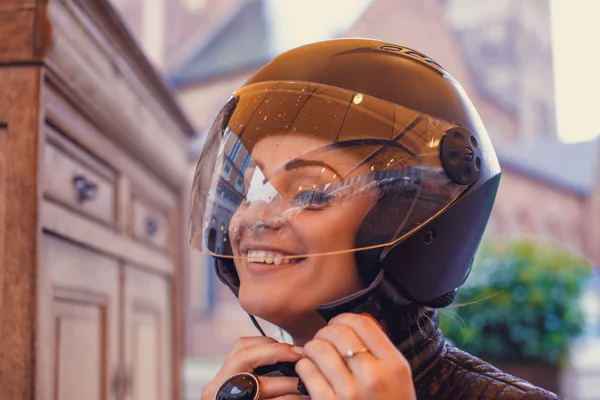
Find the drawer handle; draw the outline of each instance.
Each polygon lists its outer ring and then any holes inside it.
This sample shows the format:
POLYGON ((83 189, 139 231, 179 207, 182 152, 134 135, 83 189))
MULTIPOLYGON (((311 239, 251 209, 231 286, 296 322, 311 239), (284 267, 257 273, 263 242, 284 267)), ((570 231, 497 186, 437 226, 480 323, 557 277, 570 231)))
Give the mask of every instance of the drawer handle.
POLYGON ((88 180, 85 176, 81 175, 77 175, 73 177, 73 184, 75 188, 77 193, 78 199, 81 202, 92 200, 97 196, 98 188, 96 184, 88 180))
POLYGON ((146 219, 146 232, 148 236, 152 237, 157 233, 158 229, 158 222, 154 219, 150 217, 146 219))

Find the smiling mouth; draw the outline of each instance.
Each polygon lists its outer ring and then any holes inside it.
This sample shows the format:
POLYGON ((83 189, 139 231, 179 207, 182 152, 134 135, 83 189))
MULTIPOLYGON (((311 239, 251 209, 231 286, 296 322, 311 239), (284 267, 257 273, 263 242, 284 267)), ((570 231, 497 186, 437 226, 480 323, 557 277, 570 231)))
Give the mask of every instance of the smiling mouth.
POLYGON ((287 254, 283 254, 269 251, 259 250, 250 250, 247 254, 247 259, 249 263, 260 263, 277 265, 288 264, 296 264, 307 259, 304 257, 292 256, 287 254))

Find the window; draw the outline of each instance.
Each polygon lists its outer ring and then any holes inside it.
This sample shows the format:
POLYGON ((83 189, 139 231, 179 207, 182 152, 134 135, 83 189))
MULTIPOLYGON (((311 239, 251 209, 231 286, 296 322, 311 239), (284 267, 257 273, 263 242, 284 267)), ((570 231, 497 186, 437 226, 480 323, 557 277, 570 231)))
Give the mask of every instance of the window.
POLYGON ((519 235, 528 235, 535 234, 535 227, 533 223, 532 219, 528 212, 522 209, 516 216, 515 224, 516 226, 516 232, 513 232, 519 235))
POLYGON ((229 154, 229 157, 232 162, 236 162, 235 161, 239 153, 241 148, 242 148, 242 143, 239 139, 235 141, 231 150, 229 154))
POLYGON ((240 167, 241 174, 244 174, 246 170, 250 163, 251 158, 250 153, 246 153, 246 155, 243 161, 241 168, 240 167))
POLYGON ((230 163, 229 162, 225 162, 221 173, 221 177, 225 180, 229 180, 229 179, 231 175, 232 167, 230 163))
POLYGON ((549 109, 549 105, 543 100, 537 102, 536 106, 537 130, 539 135, 543 137, 545 136, 548 137, 548 136, 552 137, 555 135, 554 128, 554 123, 553 119, 554 117, 552 113, 549 109))
POLYGON ((241 193, 242 191, 243 193, 244 185, 244 181, 242 177, 243 176, 238 176, 235 183, 235 189, 241 193))
POLYGON ((563 227, 562 227, 561 223, 552 217, 549 217, 544 223, 544 228, 542 233, 545 237, 554 241, 558 243, 563 243, 565 238, 564 237, 563 227))
POLYGON ((504 224, 505 220, 503 211, 498 208, 494 208, 489 220, 488 224, 486 228, 486 234, 493 236, 500 236, 504 234, 505 227, 504 224))

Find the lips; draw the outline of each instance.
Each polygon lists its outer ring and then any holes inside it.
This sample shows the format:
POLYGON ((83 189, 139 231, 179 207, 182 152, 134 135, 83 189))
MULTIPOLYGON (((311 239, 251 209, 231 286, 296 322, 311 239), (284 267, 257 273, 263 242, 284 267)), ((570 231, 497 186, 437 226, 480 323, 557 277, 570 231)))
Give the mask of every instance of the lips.
POLYGON ((253 269, 261 266, 273 269, 279 266, 281 267, 299 263, 307 258, 300 256, 307 253, 298 248, 291 246, 273 246, 273 238, 268 244, 263 240, 259 242, 251 238, 247 238, 242 240, 239 244, 240 255, 246 258, 249 267, 254 266, 253 269))

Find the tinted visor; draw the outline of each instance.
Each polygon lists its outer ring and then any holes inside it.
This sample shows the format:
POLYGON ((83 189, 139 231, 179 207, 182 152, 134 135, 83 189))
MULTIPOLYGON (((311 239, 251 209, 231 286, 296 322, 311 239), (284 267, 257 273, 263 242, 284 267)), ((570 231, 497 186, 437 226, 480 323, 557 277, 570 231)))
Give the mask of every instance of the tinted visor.
POLYGON ((453 182, 444 171, 440 157, 440 140, 454 124, 365 95, 329 86, 294 82, 267 82, 248 86, 236 92, 220 113, 210 131, 197 167, 192 196, 191 243, 196 250, 218 257, 244 257, 256 262, 283 263, 311 256, 354 251, 391 245, 401 240, 454 202, 468 187, 453 182), (357 232, 366 226, 369 240, 345 241, 333 240, 330 249, 316 252, 292 244, 297 231, 306 232, 307 227, 317 230, 327 229, 331 232, 357 232), (281 251, 267 251, 270 246, 281 251))

